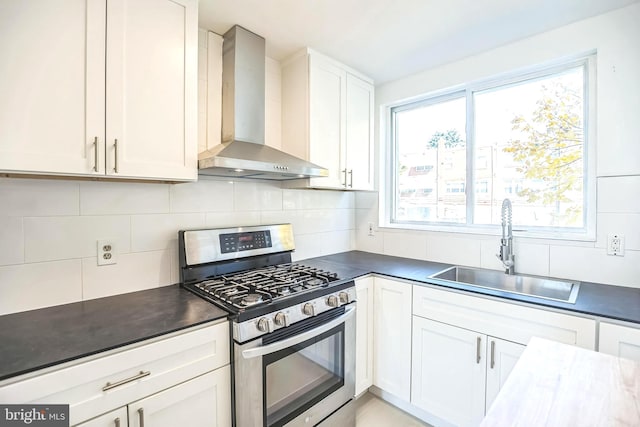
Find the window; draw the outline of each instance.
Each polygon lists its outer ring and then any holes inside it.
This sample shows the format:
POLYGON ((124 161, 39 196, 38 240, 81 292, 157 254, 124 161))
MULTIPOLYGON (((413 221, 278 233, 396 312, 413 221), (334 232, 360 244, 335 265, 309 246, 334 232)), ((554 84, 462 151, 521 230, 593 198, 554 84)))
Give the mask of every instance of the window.
POLYGON ((591 234, 594 207, 589 201, 595 200, 592 175, 596 172, 589 167, 589 120, 593 110, 591 92, 594 86, 589 77, 595 62, 594 55, 489 81, 478 82, 390 108, 391 130, 390 137, 391 171, 388 181, 387 224, 455 227, 459 230, 499 225, 503 198, 512 199, 514 224, 529 231, 547 233, 591 234))

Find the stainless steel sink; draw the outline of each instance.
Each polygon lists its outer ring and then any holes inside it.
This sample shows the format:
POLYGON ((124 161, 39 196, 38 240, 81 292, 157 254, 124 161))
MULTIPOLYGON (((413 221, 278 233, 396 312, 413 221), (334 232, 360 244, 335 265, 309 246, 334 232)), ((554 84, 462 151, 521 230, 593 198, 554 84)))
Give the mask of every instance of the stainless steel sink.
POLYGON ((576 282, 544 278, 517 274, 513 275, 508 275, 501 271, 454 266, 428 277, 432 278, 465 284, 479 287, 493 289, 505 292, 564 302, 574 304, 578 295, 580 283, 576 282))

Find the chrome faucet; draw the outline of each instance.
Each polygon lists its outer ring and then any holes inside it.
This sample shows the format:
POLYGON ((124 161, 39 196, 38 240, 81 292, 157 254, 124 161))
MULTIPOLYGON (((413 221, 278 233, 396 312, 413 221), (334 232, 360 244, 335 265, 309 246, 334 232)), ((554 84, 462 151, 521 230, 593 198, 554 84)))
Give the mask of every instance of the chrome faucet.
POLYGON ((502 219, 502 235, 499 254, 496 255, 502 262, 505 268, 505 274, 512 275, 514 274, 514 269, 515 261, 514 263, 513 245, 512 222, 512 205, 510 200, 507 198, 503 200, 501 213, 502 219))

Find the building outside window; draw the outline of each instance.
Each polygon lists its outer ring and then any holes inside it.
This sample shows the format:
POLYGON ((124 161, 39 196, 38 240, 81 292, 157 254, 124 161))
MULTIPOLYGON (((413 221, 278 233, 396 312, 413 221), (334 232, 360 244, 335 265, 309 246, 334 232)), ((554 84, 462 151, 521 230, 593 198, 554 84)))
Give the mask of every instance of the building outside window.
POLYGON ((460 230, 500 224, 500 211, 503 198, 510 198, 514 207, 514 224, 534 231, 588 234, 593 230, 594 194, 595 171, 589 168, 588 156, 593 144, 589 124, 594 112, 593 83, 588 76, 593 72, 595 60, 592 55, 556 64, 471 84, 393 106, 390 110, 391 128, 389 149, 393 169, 387 181, 387 224, 399 226, 457 226, 460 230))

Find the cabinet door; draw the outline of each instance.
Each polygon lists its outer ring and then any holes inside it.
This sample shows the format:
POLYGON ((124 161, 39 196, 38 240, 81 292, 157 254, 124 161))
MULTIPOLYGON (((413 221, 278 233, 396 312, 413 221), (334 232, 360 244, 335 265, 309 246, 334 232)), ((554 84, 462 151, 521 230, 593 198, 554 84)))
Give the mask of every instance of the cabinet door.
POLYGON ((415 316, 413 316, 413 338, 411 403, 416 406, 456 425, 463 426, 477 425, 483 419, 485 408, 485 385, 486 365, 485 360, 486 336, 474 332, 415 316))
POLYGON ((345 156, 343 142, 345 138, 343 120, 345 108, 345 98, 346 72, 342 69, 335 65, 315 56, 310 57, 310 82, 309 87, 310 95, 310 133, 309 137, 310 143, 309 161, 329 170, 329 177, 312 179, 311 184, 317 187, 344 187, 345 182, 344 161, 345 156))
POLYGON ((373 85, 347 73, 346 80, 346 167, 348 171, 348 188, 359 190, 373 190, 373 114, 374 90, 373 85))
POLYGON ((375 277, 374 284, 374 384, 381 389, 407 401, 410 399, 411 369, 411 305, 412 285, 375 277))
POLYGON ((228 365, 146 398, 133 403, 128 406, 130 427, 170 427, 181 426, 198 427, 231 427, 231 400, 230 369, 228 365))
POLYGON ((519 359, 526 346, 492 337, 488 337, 487 354, 486 400, 485 407, 488 411, 498 393, 519 359))
POLYGON ((196 0, 109 0, 107 4, 106 135, 106 174, 118 176, 180 180, 197 179, 197 4, 196 0))
POLYGON ((127 427, 128 423, 127 418, 127 407, 122 407, 90 420, 79 424, 76 424, 75 427, 127 427))
POLYGON ((640 362, 640 329, 606 323, 601 323, 599 335, 599 351, 619 357, 635 360, 640 362))
POLYGON ((104 131, 105 0, 61 0, 53 1, 37 0, 23 1, 15 0, 0 2, 0 98, 0 171, 12 172, 64 174, 79 174, 83 175, 104 173, 103 161, 104 131))
POLYGON ((373 335, 374 299, 373 295, 374 291, 374 279, 371 277, 356 280, 357 319, 356 322, 356 373, 355 394, 356 396, 367 390, 373 383, 373 335))

